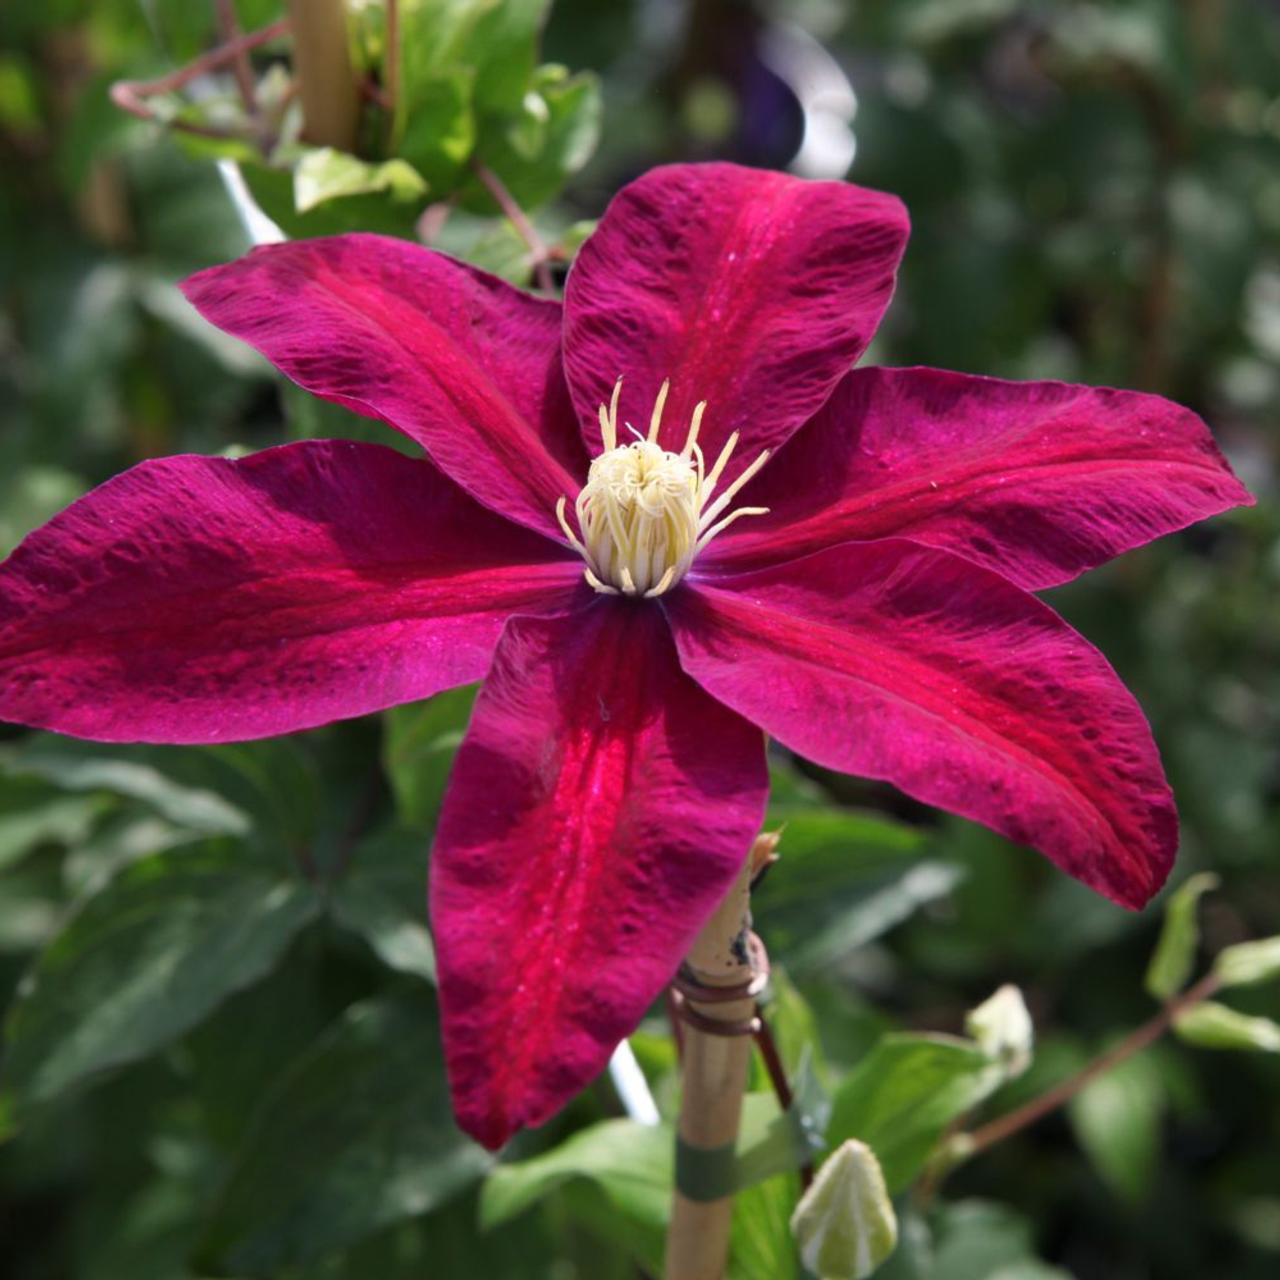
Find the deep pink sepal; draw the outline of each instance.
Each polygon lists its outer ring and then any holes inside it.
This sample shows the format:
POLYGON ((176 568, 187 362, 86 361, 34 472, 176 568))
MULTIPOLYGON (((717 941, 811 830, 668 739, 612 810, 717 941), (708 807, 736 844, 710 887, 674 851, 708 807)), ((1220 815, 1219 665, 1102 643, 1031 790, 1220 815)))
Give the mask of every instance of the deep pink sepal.
POLYGON ((633 1030, 739 872, 763 816, 768 784, 761 733, 706 694, 680 670, 662 614, 650 604, 601 598, 584 613, 555 620, 514 620, 505 631, 454 766, 430 863, 430 905, 438 956, 446 1056, 459 1124, 488 1147, 497 1148, 520 1127, 541 1125, 601 1071, 618 1041, 633 1030))
POLYGON ((897 198, 843 182, 819 182, 721 162, 657 167, 626 186, 610 203, 596 231, 583 246, 566 283, 564 361, 589 452, 600 451, 597 406, 608 401, 617 377, 624 377, 620 416, 643 432, 661 382, 672 381, 660 440, 668 449, 681 449, 696 402, 708 402, 700 439, 710 465, 734 430, 742 438, 724 478, 728 482, 763 449, 776 447, 817 410, 868 344, 890 299, 909 225, 905 209, 897 198))
POLYGON ((559 302, 536 298, 476 268, 420 246, 378 235, 353 234, 260 247, 239 260, 200 272, 183 283, 185 294, 207 320, 254 346, 292 380, 314 394, 390 424, 419 443, 438 466, 482 503, 511 518, 560 539, 553 508, 562 493, 573 501, 587 464, 575 428, 560 361, 561 311, 559 302))
POLYGON ((317 440, 272 449, 237 460, 184 455, 142 463, 96 489, 28 537, 0 568, 0 719, 98 740, 191 743, 232 741, 291 732, 418 698, 483 676, 503 624, 512 612, 563 612, 585 595, 579 560, 547 539, 491 514, 430 465, 381 446, 317 440))
POLYGON ((1124 906, 1139 908, 1160 888, 1170 870, 1178 839, 1174 805, 1146 719, 1103 656, 1045 605, 998 575, 955 555, 897 540, 840 546, 785 565, 683 587, 664 598, 683 666, 707 691, 805 757, 839 771, 889 781, 919 800, 984 823, 1009 838, 1038 849, 1075 877, 1124 906))
POLYGON ((844 541, 904 537, 963 555, 1032 590, 1057 585, 1118 554, 1253 499, 1230 469, 1204 424, 1193 412, 1155 395, 1050 382, 1016 382, 923 368, 868 369, 851 372, 812 421, 798 432, 741 495, 742 503, 770 507, 769 516, 740 521, 709 547, 702 566, 743 569, 791 559, 844 541))

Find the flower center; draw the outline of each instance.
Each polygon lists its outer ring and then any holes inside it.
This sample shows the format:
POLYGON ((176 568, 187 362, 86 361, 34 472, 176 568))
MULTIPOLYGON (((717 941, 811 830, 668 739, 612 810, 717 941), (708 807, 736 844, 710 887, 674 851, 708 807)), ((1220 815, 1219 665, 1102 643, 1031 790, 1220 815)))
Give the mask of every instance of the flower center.
POLYGON ((599 408, 604 451, 592 461, 587 480, 574 505, 581 537, 574 534, 566 518, 567 497, 560 498, 555 512, 565 535, 587 563, 585 579, 598 593, 658 597, 684 578, 698 552, 740 516, 766 513, 767 508, 740 508, 723 515, 735 495, 764 464, 770 453, 764 450, 720 495, 713 495, 739 439, 736 431, 730 436, 709 472, 697 438, 707 402, 695 406, 684 448, 677 454, 662 449, 657 442, 670 381, 664 381, 657 396, 646 437, 626 423, 636 440, 618 445, 618 406, 622 380, 617 380, 609 406, 599 408))

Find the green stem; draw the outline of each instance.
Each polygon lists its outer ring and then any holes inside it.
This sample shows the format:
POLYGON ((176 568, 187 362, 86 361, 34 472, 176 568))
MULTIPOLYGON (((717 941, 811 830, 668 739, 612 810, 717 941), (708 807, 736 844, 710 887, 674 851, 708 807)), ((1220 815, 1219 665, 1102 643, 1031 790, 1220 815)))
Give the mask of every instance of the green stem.
POLYGON ((344 0, 288 0, 287 6, 294 33, 293 70, 303 109, 304 136, 309 143, 354 153, 357 143, 361 96, 351 62, 344 0))

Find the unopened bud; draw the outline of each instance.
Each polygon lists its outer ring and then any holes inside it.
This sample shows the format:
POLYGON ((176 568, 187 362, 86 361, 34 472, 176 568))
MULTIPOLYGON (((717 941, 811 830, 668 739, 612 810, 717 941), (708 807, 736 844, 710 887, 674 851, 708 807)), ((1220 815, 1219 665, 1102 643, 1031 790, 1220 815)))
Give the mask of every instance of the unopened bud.
POLYGON ((806 1269, 820 1280, 865 1280, 897 1247, 898 1224, 878 1160, 867 1145, 855 1139, 848 1139, 823 1163, 811 1187, 806 1191, 792 1215, 790 1225, 806 1269))
POLYGON ((750 851, 750 879, 753 889, 765 874, 780 857, 777 850, 782 837, 782 829, 772 831, 764 831, 757 836, 750 851))
POLYGON ((1280 1025, 1266 1018, 1249 1016, 1216 1002, 1204 1002, 1188 1009, 1175 1018, 1174 1027, 1179 1039, 1202 1048, 1280 1052, 1280 1025))
POLYGON ((1019 1076, 1030 1065, 1034 1040, 1033 1024, 1020 989, 1013 984, 1005 984, 984 1002, 971 1011, 966 1018, 966 1030, 988 1056, 1002 1065, 1009 1076, 1019 1076))
POLYGON ((1268 938, 1227 947, 1216 958, 1213 969, 1223 986, 1251 985, 1280 978, 1280 936, 1268 938))

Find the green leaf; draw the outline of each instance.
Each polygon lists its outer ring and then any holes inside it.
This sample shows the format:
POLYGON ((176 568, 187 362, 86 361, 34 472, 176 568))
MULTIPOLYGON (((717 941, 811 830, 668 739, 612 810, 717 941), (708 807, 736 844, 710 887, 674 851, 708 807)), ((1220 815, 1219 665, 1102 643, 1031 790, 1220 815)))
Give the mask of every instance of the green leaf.
POLYGON ((1072 1100, 1068 1113, 1079 1141, 1100 1174, 1115 1191, 1130 1202, 1138 1202, 1147 1194, 1159 1152, 1161 1119, 1166 1105, 1166 1092, 1158 1066, 1150 1054, 1138 1054, 1095 1079, 1072 1100))
POLYGON ((141 752, 127 747, 102 746, 49 735, 35 735, 4 762, 4 769, 10 776, 41 778, 66 791, 104 791, 142 801, 177 825, 208 835, 245 835, 251 826, 245 813, 209 790, 181 784, 141 758, 141 752))
POLYGON ((752 899, 761 934, 768 937, 771 951, 792 966, 810 967, 847 953, 902 921, 925 902, 948 890, 959 877, 947 864, 920 861, 925 839, 918 831, 894 821, 826 804, 784 772, 775 772, 775 802, 769 809, 767 827, 781 827, 780 859, 752 899))
POLYGON ((790 1227, 790 1219, 800 1196, 799 1179, 793 1174, 771 1178, 740 1191, 734 1198, 728 1280, 800 1280, 799 1260, 790 1227))
POLYGON ((271 167, 258 163, 243 163, 241 169, 246 185, 261 211, 293 239, 358 231, 367 231, 412 239, 420 208, 419 203, 397 203, 382 193, 349 195, 339 199, 326 201, 303 213, 298 212, 295 201, 294 173, 291 167, 271 167))
POLYGON ((1224 987, 1260 984, 1280 977, 1280 935, 1263 939, 1234 945, 1222 950, 1215 959, 1213 970, 1224 987))
MULTIPOLYGON (((608 1120, 576 1132, 556 1149, 524 1161, 497 1166, 485 1184, 481 1198, 481 1224, 492 1229, 527 1210, 557 1191, 576 1217, 609 1240, 623 1242, 630 1254, 644 1266, 659 1267, 672 1194, 675 1137, 672 1125, 643 1126, 629 1120, 608 1120)), ((754 1093, 746 1096, 736 1153, 738 1186, 744 1190, 798 1168, 813 1152, 790 1117, 782 1115, 772 1094, 754 1093)))
POLYGON ((450 193, 475 143, 476 129, 473 108, 473 89, 476 73, 472 41, 483 17, 496 7, 497 0, 403 0, 400 11, 400 76, 389 151, 408 160, 424 176, 438 199, 450 193))
POLYGON ((77 796, 50 795, 44 787, 22 795, 23 787, 7 780, 0 780, 6 783, 0 791, 0 870, 23 859, 32 850, 43 844, 75 845, 85 841, 100 817, 112 804, 110 798, 101 795, 77 796))
POLYGON ((856 1137, 872 1148, 880 1162, 890 1191, 895 1194, 911 1184, 946 1127, 984 1099, 1000 1083, 1003 1073, 975 1043, 941 1035, 895 1033, 883 1036, 837 1090, 827 1137, 832 1146, 856 1137))
POLYGON ((1197 911, 1199 898, 1219 885, 1219 877, 1211 873, 1200 873, 1189 878, 1169 897, 1163 927, 1146 974, 1145 985, 1149 993, 1159 1000, 1167 1000, 1184 988, 1191 975, 1199 942, 1197 911))
POLYGON ((1031 1225, 1016 1212, 1003 1205, 976 1200, 965 1200, 946 1206, 938 1215, 933 1261, 921 1274, 921 1280, 1035 1280, 1069 1280, 1066 1274, 1046 1266, 1034 1257, 1031 1225))
POLYGON ((393 827, 364 840, 355 848, 346 874, 331 893, 331 909, 336 922, 363 938, 389 968, 435 981, 435 952, 426 922, 426 841, 422 834, 393 827))
POLYGON ((576 220, 562 234, 558 242, 558 247, 566 260, 572 260, 586 241, 594 232, 599 222, 595 219, 576 220))
MULTIPOLYGON (((770 975, 767 1000, 763 1012, 770 1028, 784 1066, 789 1075, 795 1075, 805 1063, 817 1081, 825 1081, 827 1068, 822 1055, 819 1020, 784 968, 775 965, 770 975)), ((753 1055, 752 1066, 753 1088, 764 1090, 770 1088, 768 1075, 759 1054, 753 1055)))
POLYGON ((1202 1048, 1272 1052, 1280 1052, 1280 1024, 1266 1018, 1246 1015, 1217 1002, 1203 1002, 1178 1015, 1174 1022, 1175 1033, 1185 1042, 1202 1048))
POLYGON ((509 221, 499 220, 491 224, 485 232, 470 243, 465 254, 468 261, 517 285, 526 285, 530 278, 532 257, 528 246, 509 221))
POLYGON ((87 486, 81 478, 59 467, 41 465, 24 468, 16 473, 9 473, 0 484, 0 555, 6 555, 30 531, 67 506, 86 491, 87 486))
POLYGON ((774 1092, 752 1092, 745 1096, 735 1154, 735 1186, 742 1189, 798 1168, 814 1159, 821 1150, 830 1103, 813 1079, 806 1062, 797 1073, 794 1084, 795 1104, 786 1112, 781 1111, 774 1092))
POLYGON ((357 195, 384 193, 394 202, 405 203, 420 200, 427 192, 427 182, 406 160, 396 158, 375 164, 362 161, 353 155, 327 148, 306 148, 294 167, 294 197, 297 211, 302 215, 330 200, 357 195))
POLYGON ((442 199, 452 191, 476 141, 476 123, 471 107, 472 78, 469 71, 455 69, 435 73, 419 80, 405 119, 399 149, 421 174, 437 199, 442 199))
POLYGON ((917 863, 841 911, 824 927, 814 933, 809 940, 791 954, 790 963, 796 970, 811 971, 836 964, 852 951, 881 936, 910 917, 923 906, 949 895, 961 881, 963 872, 953 864, 930 860, 917 863))
POLYGON ((456 751, 467 725, 478 686, 464 686, 437 695, 425 701, 394 708, 384 714, 383 762, 391 785, 400 819, 408 827, 433 829, 456 751))
POLYGON ((454 1127, 440 1050, 438 1022, 431 997, 406 990, 391 997, 355 1005, 275 1083, 261 1105, 215 1204, 197 1256, 202 1270, 216 1274, 275 1276, 284 1267, 305 1263, 357 1241, 390 1224, 428 1212, 451 1199, 481 1175, 492 1159, 454 1127))
POLYGON ((307 884, 286 880, 250 860, 241 848, 203 847, 166 852, 134 864, 83 906, 40 957, 11 1010, 6 1026, 5 1089, 22 1108, 41 1103, 108 1070, 148 1056, 199 1022, 226 997, 270 971, 301 927, 319 913, 319 898, 307 884))
MULTIPOLYGON (((590 157, 598 140, 602 109, 598 78, 586 72, 568 78, 562 68, 544 65, 536 74, 529 91, 539 96, 547 112, 541 144, 531 152, 527 149, 528 133, 519 134, 523 150, 514 145, 509 132, 510 120, 483 121, 476 145, 476 157, 496 173, 516 201, 525 211, 539 207, 558 193, 567 178, 580 169, 590 157)), ((490 194, 474 179, 462 187, 465 207, 490 214, 498 212, 490 194)))
POLYGON ((481 18, 469 43, 477 57, 477 75, 475 85, 475 103, 480 112, 509 115, 517 110, 535 69, 541 32, 551 6, 551 0, 503 0, 481 18))
POLYGON ((550 1152, 522 1161, 496 1166, 486 1181, 481 1193, 480 1218, 482 1226, 490 1229, 524 1212, 560 1186, 574 1179, 585 1179, 596 1184, 614 1205, 633 1218, 661 1228, 666 1222, 671 1197, 674 1162, 674 1135, 669 1125, 647 1126, 620 1119, 601 1122, 579 1131, 550 1152))

